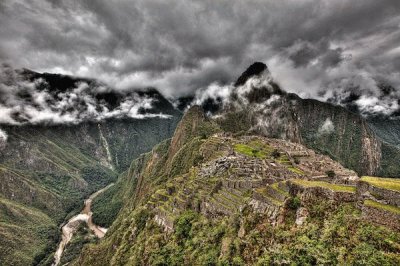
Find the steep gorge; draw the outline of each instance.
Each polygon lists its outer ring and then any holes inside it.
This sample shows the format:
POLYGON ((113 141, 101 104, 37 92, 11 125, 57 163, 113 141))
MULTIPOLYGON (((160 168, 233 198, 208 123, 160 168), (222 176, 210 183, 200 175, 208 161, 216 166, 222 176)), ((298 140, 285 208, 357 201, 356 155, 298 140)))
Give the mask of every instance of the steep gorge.
POLYGON ((0 197, 2 208, 0 218, 0 257, 3 263, 17 265, 39 264, 44 265, 51 264, 54 251, 58 242, 58 225, 75 212, 79 211, 82 199, 86 196, 111 182, 116 180, 117 176, 128 168, 132 160, 141 154, 148 151, 159 142, 171 136, 181 115, 172 105, 163 102, 163 111, 169 114, 170 118, 118 119, 111 119, 97 123, 89 122, 76 125, 26 125, 18 126, 2 125, 1 129, 7 133, 8 137, 0 151, 0 197), (16 234, 15 229, 24 232, 25 228, 31 228, 30 233, 16 234))

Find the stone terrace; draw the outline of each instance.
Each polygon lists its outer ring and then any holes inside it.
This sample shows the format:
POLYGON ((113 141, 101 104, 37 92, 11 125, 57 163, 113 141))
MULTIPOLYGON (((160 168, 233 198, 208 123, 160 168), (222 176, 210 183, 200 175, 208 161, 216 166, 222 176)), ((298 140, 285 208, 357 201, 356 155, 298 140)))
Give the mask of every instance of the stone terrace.
POLYGON ((172 183, 176 188, 156 191, 148 205, 155 209, 155 221, 168 232, 173 231, 173 219, 184 210, 190 209, 210 217, 227 216, 241 212, 245 206, 251 206, 255 212, 264 213, 269 219, 272 224, 276 224, 284 213, 287 200, 292 197, 300 194, 305 208, 308 200, 311 204, 315 198, 330 200, 339 204, 345 202, 358 202, 366 219, 394 228, 398 228, 398 213, 391 208, 391 204, 399 209, 400 196, 399 192, 387 191, 377 188, 366 182, 360 182, 359 178, 355 172, 345 168, 328 157, 317 153, 299 144, 281 140, 250 136, 236 138, 226 135, 215 135, 206 141, 208 145, 218 145, 218 156, 213 156, 207 146, 201 148, 201 153, 208 154, 205 158, 214 158, 194 168, 187 174, 172 183), (365 204, 366 200, 377 202, 377 204, 365 204), (377 208, 379 203, 386 208, 377 208), (385 214, 386 219, 382 219, 382 212, 385 214), (328 172, 335 173, 328 177, 328 172), (378 219, 376 213, 381 214, 378 219))

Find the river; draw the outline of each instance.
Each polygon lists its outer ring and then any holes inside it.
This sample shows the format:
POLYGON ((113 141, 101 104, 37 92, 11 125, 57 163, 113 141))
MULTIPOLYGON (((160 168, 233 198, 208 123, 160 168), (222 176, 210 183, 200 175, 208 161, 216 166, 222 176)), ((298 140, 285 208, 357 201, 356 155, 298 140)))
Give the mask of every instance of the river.
POLYGON ((51 266, 55 266, 59 265, 63 252, 66 246, 71 240, 74 234, 78 228, 81 222, 85 222, 90 230, 99 238, 103 238, 108 229, 96 225, 93 223, 92 218, 91 205, 94 198, 114 185, 112 182, 111 184, 92 194, 84 202, 84 207, 81 212, 77 215, 73 216, 66 224, 62 226, 62 239, 54 256, 54 262, 51 266))

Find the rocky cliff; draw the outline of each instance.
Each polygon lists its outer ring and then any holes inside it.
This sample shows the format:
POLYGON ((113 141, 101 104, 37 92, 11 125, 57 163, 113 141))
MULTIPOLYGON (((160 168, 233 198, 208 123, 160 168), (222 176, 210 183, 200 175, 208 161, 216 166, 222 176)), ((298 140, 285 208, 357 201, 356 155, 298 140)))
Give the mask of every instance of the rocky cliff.
POLYGON ((400 151, 396 146, 388 143, 376 133, 367 121, 357 114, 351 112, 343 107, 310 99, 303 99, 294 94, 287 93, 280 89, 271 76, 266 66, 262 67, 262 63, 256 63, 246 70, 236 82, 230 98, 219 113, 218 122, 224 130, 231 132, 251 132, 265 136, 284 139, 300 143, 328 155, 356 171, 361 175, 366 174, 372 175, 377 174, 387 176, 399 176, 400 168, 394 167, 390 162, 392 157, 398 158, 400 151), (390 156, 385 155, 386 151, 382 149, 383 144, 386 147, 390 146, 390 156))

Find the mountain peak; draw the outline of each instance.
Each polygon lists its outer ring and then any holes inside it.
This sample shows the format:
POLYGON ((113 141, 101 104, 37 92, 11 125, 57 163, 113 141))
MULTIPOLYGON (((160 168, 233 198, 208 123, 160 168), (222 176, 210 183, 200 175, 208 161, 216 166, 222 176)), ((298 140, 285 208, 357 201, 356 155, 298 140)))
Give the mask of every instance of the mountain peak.
POLYGON ((234 85, 235 86, 240 86, 245 84, 248 79, 254 76, 257 76, 265 72, 266 71, 268 71, 268 69, 267 65, 261 62, 255 62, 247 68, 241 75, 237 80, 234 85))

